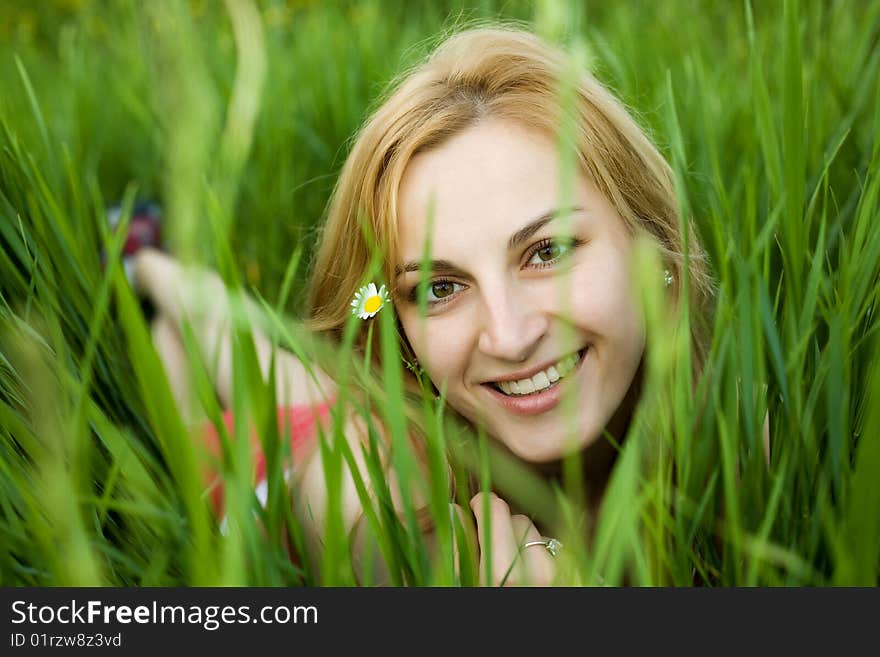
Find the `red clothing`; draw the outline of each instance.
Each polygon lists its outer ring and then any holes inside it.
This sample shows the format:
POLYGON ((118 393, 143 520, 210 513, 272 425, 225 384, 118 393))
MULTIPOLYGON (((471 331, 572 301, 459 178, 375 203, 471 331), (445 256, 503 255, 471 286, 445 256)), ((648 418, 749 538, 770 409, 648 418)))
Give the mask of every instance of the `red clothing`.
MULTIPOLYGON (((282 407, 278 408, 278 426, 280 431, 288 430, 291 443, 291 453, 294 461, 301 460, 311 448, 318 433, 318 421, 324 426, 330 415, 329 404, 323 403, 314 407, 305 405, 282 407)), ((265 505, 266 473, 266 459, 256 432, 252 429, 250 435, 252 459, 254 466, 254 482, 260 502, 265 505)), ((217 471, 205 470, 205 487, 210 493, 213 505, 219 516, 224 514, 223 493, 223 483, 217 471)), ((212 423, 206 423, 203 433, 204 443, 209 452, 219 460, 221 454, 220 438, 212 423)), ((230 435, 234 430, 234 418, 231 410, 223 412, 223 422, 230 435)))

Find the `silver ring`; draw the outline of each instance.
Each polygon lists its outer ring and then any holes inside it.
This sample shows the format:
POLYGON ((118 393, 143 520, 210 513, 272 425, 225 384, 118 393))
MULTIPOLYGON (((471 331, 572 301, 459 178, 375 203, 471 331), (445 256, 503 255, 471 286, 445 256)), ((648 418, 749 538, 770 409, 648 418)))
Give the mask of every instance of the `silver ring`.
POLYGON ((522 545, 523 549, 533 546, 543 546, 551 556, 555 558, 563 547, 563 543, 554 538, 545 539, 530 541, 522 545))

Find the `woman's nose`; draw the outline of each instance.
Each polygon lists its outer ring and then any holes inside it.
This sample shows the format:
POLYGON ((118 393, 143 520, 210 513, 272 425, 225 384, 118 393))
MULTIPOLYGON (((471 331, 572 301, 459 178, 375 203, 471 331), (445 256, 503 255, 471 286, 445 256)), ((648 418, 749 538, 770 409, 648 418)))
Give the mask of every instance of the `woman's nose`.
POLYGON ((517 363, 526 361, 534 352, 547 332, 549 324, 546 314, 540 311, 534 304, 520 298, 510 289, 497 292, 485 300, 483 312, 483 320, 478 341, 478 348, 487 355, 517 363))

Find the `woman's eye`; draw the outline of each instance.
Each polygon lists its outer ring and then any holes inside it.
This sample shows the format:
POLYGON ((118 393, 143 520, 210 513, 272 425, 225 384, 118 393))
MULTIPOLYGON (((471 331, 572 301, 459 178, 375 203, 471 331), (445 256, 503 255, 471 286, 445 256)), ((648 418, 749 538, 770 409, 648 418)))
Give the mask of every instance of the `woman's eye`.
POLYGON ((465 287, 461 284, 450 281, 437 281, 430 284, 427 289, 426 298, 428 304, 435 304, 445 301, 465 287))
POLYGON ((562 250, 560 246, 555 243, 537 250, 536 254, 541 261, 550 261, 556 258, 561 254, 562 250))
POLYGON ((526 264, 534 266, 542 266, 553 263, 565 256, 577 245, 575 239, 568 243, 564 243, 552 240, 548 240, 539 244, 533 251, 526 264))
MULTIPOLYGON (((427 283, 425 289, 425 300, 428 306, 432 306, 440 304, 450 300, 457 293, 464 289, 466 285, 447 280, 439 280, 427 283)), ((418 285, 411 292, 409 296, 410 302, 414 304, 418 303, 419 291, 418 285)))
POLYGON ((435 299, 441 299, 452 295, 455 291, 455 283, 446 281, 431 284, 429 288, 430 294, 428 299, 432 301, 431 296, 435 299))

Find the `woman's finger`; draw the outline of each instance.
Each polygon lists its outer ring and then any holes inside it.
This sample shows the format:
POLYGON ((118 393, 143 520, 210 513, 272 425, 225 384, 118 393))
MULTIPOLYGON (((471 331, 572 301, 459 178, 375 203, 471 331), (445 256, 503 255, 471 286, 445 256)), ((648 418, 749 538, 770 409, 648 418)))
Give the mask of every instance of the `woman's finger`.
POLYGON ((547 586, 552 585, 556 569, 553 558, 543 546, 539 545, 526 546, 529 542, 542 541, 541 536, 531 519, 523 515, 514 515, 512 519, 514 533, 520 553, 521 569, 523 579, 520 583, 527 586, 547 586))
POLYGON ((520 574, 516 570, 518 566, 518 547, 515 540, 509 507, 506 502, 493 493, 479 493, 471 499, 470 504, 477 522, 478 535, 480 546, 480 571, 484 573, 483 580, 494 586, 510 584, 518 580, 520 574))

